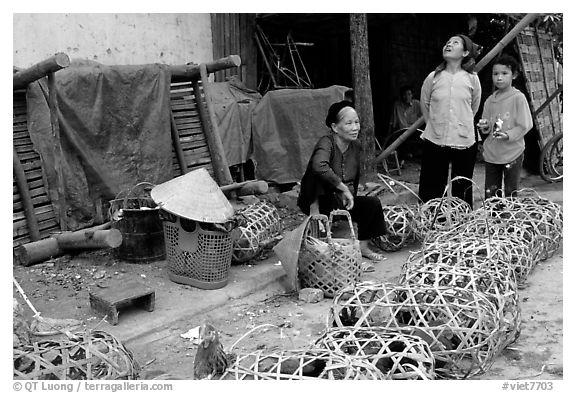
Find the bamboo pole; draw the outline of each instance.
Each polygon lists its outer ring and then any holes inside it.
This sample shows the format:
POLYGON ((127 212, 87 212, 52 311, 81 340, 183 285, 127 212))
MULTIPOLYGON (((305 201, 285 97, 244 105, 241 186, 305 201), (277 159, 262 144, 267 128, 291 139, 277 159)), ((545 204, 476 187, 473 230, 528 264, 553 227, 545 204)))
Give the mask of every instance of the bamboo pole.
POLYGON ((176 153, 176 156, 180 166, 182 174, 188 173, 187 163, 184 156, 181 144, 178 129, 174 117, 172 110, 170 110, 171 128, 171 133, 173 146, 176 153))
MULTIPOLYGON (((528 14, 522 18, 515 27, 506 34, 495 46, 492 50, 481 59, 481 61, 476 64, 475 71, 478 72, 484 67, 527 26, 535 20, 541 14, 536 14, 528 14)), ((401 144, 424 123, 424 117, 422 116, 413 124, 398 138, 379 155, 374 160, 375 163, 379 163, 388 157, 393 152, 397 149, 400 144, 401 144)))
POLYGON ((55 72, 70 65, 70 59, 67 54, 60 52, 47 59, 36 64, 26 69, 14 73, 13 78, 13 89, 18 89, 26 87, 30 83, 46 76, 51 73, 55 72))
POLYGON ((40 239, 40 233, 37 219, 35 213, 34 208, 24 170, 15 149, 13 147, 13 172, 16 179, 17 186, 19 191, 29 232, 30 237, 32 241, 36 241, 40 239))
MULTIPOLYGON (((219 185, 225 185, 233 183, 225 152, 218 129, 217 121, 211 102, 208 98, 209 89, 208 74, 206 64, 200 64, 200 72, 202 83, 204 90, 204 100, 206 104, 206 111, 204 116, 206 120, 206 126, 204 130, 210 153, 215 174, 219 185)), ((202 107, 201 100, 201 96, 197 95, 196 97, 199 104, 198 107, 202 107)), ((196 82, 195 87, 195 93, 197 84, 196 82)))
MULTIPOLYGON (((188 64, 184 65, 170 66, 171 78, 171 82, 184 82, 196 79, 200 77, 200 64, 188 64)), ((209 62, 204 63, 208 73, 212 73, 218 71, 240 66, 242 62, 240 56, 236 55, 229 55, 229 56, 209 62)))

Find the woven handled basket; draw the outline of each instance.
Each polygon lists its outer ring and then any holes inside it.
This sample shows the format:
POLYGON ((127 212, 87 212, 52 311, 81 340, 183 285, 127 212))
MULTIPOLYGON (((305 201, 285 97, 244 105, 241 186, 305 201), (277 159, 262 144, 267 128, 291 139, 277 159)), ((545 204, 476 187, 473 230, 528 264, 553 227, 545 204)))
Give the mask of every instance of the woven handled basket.
POLYGON ((309 287, 323 290, 326 297, 333 297, 340 290, 359 281, 361 273, 361 259, 360 246, 355 234, 350 214, 344 210, 333 210, 329 219, 324 215, 312 215, 304 234, 299 257, 299 276, 302 288, 309 287), (350 238, 333 238, 331 228, 335 216, 346 216, 350 231, 350 238))

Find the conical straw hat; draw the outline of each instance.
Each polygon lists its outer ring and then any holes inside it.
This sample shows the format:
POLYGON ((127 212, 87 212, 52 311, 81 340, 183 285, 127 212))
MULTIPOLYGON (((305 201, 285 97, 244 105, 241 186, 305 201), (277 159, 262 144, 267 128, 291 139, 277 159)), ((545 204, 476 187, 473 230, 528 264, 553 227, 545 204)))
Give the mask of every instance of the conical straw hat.
POLYGON ((155 203, 163 209, 173 214, 189 219, 201 222, 220 223, 225 222, 233 216, 234 210, 232 206, 223 193, 218 185, 212 178, 205 168, 200 168, 156 186, 151 191, 151 196, 155 203))

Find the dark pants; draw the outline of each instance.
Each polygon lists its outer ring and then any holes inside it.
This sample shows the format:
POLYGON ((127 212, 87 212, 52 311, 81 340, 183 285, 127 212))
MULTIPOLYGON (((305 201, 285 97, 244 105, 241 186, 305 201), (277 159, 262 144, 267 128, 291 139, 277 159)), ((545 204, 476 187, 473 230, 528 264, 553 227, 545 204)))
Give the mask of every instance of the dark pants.
POLYGON ((502 183, 504 180, 504 196, 509 197, 516 191, 518 190, 519 186, 524 155, 523 153, 520 157, 508 164, 496 164, 485 162, 485 198, 489 198, 497 195, 502 197, 502 183))
MULTIPOLYGON (((358 240, 368 240, 382 235, 386 232, 382 207, 380 201, 377 197, 359 196, 354 197, 354 206, 349 212, 353 222, 356 222, 358 226, 358 240)), ((329 216, 330 212, 335 209, 343 209, 334 197, 321 197, 319 199, 319 213, 329 216)))
MULTIPOLYGON (((465 149, 457 149, 443 146, 439 146, 427 140, 424 140, 422 161, 419 184, 419 196, 424 203, 431 199, 442 197, 448 182, 448 174, 449 164, 452 163, 452 171, 451 175, 452 179, 458 176, 462 176, 472 180, 477 151, 477 144, 465 149)), ((460 198, 466 202, 473 208, 473 186, 471 182, 467 180, 457 180, 452 183, 452 196, 460 198)))

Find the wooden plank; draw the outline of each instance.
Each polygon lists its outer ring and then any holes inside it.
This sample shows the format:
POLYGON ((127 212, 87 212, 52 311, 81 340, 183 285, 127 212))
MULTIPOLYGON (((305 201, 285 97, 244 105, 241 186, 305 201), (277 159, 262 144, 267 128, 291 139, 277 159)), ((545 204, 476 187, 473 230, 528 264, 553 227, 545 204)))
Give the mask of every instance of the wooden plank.
POLYGON ((183 147, 183 153, 186 154, 201 155, 205 154, 209 155, 209 150, 208 146, 198 147, 192 147, 184 148, 184 145, 183 147))
MULTIPOLYGON (((53 210, 51 205, 45 205, 43 206, 35 207, 34 210, 35 214, 45 220, 49 217, 53 216, 53 210)), ((24 217, 23 213, 14 212, 13 214, 13 218, 14 220, 18 220, 24 217)))
POLYGON ((41 162, 40 160, 36 160, 34 161, 30 161, 22 164, 23 167, 25 171, 28 171, 33 170, 38 168, 42 169, 41 162))
POLYGON ((25 161, 39 160, 39 154, 35 152, 27 152, 20 155, 20 153, 18 156, 22 163, 24 164, 25 161))
MULTIPOLYGON (((40 195, 47 195, 46 190, 42 187, 37 187, 39 188, 31 189, 30 190, 30 194, 32 198, 33 198, 40 195)), ((13 197, 17 195, 18 197, 19 199, 20 197, 19 192, 18 190, 14 191, 13 189, 13 197)))
MULTIPOLYGON (((46 237, 52 232, 56 232, 60 230, 57 223, 54 219, 39 221, 39 226, 41 238, 46 237)), ((21 220, 25 224, 19 226, 15 230, 13 227, 13 238, 21 236, 28 235, 28 229, 26 224, 24 220, 21 220)))
POLYGON ((38 153, 34 150, 34 146, 30 143, 25 143, 27 144, 13 144, 14 149, 18 154, 19 158, 20 157, 25 154, 34 153, 38 153))
MULTIPOLYGON (((43 204, 50 203, 50 201, 47 195, 43 194, 44 195, 40 195, 33 198, 31 198, 34 206, 38 206, 43 204)), ((13 202, 13 212, 21 211, 23 207, 19 197, 18 200, 13 202)))
POLYGON ((12 141, 12 145, 15 146, 26 146, 28 145, 33 146, 32 139, 29 139, 31 138, 27 136, 23 138, 18 138, 12 141))
MULTIPOLYGON (((30 190, 32 190, 40 187, 44 187, 44 184, 42 179, 36 179, 38 180, 33 180, 27 183, 30 190)), ((13 193, 17 193, 18 192, 18 188, 17 187, 13 185, 13 193)))
POLYGON ((206 140, 202 140, 198 141, 181 142, 181 147, 183 151, 187 150, 198 149, 204 149, 208 150, 208 148, 206 140))
POLYGON ((20 138, 25 135, 29 138, 31 137, 28 133, 28 126, 27 122, 22 124, 14 124, 12 127, 12 132, 14 133, 11 138, 20 138))
POLYGON ((202 142, 206 143, 206 139, 204 135, 202 134, 192 134, 182 135, 181 133, 180 138, 181 143, 191 143, 202 142))
POLYGON ((184 100, 176 102, 171 102, 171 109, 176 112, 177 111, 185 111, 183 110, 195 111, 197 110, 197 106, 195 102, 194 101, 188 102, 184 102, 184 100))

